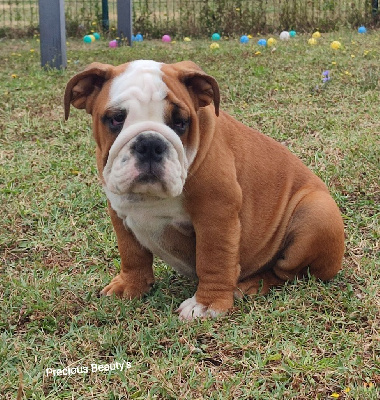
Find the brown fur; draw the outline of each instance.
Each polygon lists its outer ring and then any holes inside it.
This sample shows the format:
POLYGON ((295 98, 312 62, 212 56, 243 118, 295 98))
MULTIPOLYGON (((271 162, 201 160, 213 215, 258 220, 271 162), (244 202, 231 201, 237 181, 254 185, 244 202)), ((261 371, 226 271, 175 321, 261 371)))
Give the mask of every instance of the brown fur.
MULTIPOLYGON (((191 131, 181 139, 185 146, 199 149, 189 172, 184 188, 186 209, 190 215, 196 237, 196 271, 199 281, 196 296, 197 301, 217 311, 226 311, 233 305, 233 293, 238 296, 268 291, 270 287, 305 274, 309 267, 310 273, 323 280, 333 278, 341 267, 344 250, 344 235, 342 219, 338 208, 329 193, 324 183, 283 146, 272 139, 240 123, 224 112, 219 112, 219 90, 215 80, 207 75, 191 62, 163 65, 164 80, 170 91, 168 101, 182 103, 191 117, 191 131)), ((102 128, 100 117, 107 102, 110 80, 124 70, 126 65, 116 67, 95 63, 68 83, 65 96, 65 111, 68 118, 70 103, 92 114, 94 135, 97 145, 97 166, 101 177, 108 153, 114 138, 102 128)), ((137 297, 148 291, 154 280, 152 269, 153 255, 138 243, 132 233, 126 229, 114 211, 110 208, 111 219, 116 232, 121 258, 121 272, 102 293, 112 292, 125 297, 137 297)), ((173 232, 167 231, 167 235, 173 238, 173 232)))

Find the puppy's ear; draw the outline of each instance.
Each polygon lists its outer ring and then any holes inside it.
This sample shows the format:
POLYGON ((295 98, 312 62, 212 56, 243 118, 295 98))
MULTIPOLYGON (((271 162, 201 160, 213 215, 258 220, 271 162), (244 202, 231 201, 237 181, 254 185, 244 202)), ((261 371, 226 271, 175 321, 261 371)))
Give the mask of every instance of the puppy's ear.
POLYGON ((104 83, 111 78, 114 67, 111 65, 99 63, 96 62, 91 64, 82 72, 74 76, 67 84, 64 97, 65 120, 68 120, 70 109, 70 104, 79 109, 86 109, 87 113, 91 114, 94 101, 96 97, 99 93, 104 83))
POLYGON ((204 107, 208 105, 213 101, 215 109, 215 113, 218 117, 219 113, 220 95, 218 83, 213 77, 208 75, 198 66, 195 63, 188 61, 177 63, 180 68, 179 77, 182 82, 186 85, 189 91, 193 93, 198 103, 198 107, 204 107))

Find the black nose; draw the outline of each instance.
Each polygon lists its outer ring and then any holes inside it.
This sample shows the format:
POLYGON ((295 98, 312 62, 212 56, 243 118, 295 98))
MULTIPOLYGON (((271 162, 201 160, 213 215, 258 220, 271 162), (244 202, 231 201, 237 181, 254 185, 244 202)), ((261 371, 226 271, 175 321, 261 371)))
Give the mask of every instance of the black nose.
POLYGON ((137 138, 135 143, 132 148, 132 153, 134 153, 140 162, 161 162, 168 148, 167 144, 163 140, 156 136, 142 136, 137 138))

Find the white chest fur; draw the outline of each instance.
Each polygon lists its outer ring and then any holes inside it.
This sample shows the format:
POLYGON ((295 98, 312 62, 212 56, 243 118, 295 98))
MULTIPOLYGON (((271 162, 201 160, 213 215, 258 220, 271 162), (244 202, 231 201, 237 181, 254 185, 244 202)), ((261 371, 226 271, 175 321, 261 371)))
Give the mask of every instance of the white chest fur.
POLYGON ((118 195, 111 192, 105 188, 106 193, 112 207, 123 221, 125 226, 131 230, 141 245, 149 250, 183 275, 194 278, 196 277, 195 268, 195 235, 190 218, 183 206, 183 197, 179 196, 172 198, 140 200, 123 195, 118 195))

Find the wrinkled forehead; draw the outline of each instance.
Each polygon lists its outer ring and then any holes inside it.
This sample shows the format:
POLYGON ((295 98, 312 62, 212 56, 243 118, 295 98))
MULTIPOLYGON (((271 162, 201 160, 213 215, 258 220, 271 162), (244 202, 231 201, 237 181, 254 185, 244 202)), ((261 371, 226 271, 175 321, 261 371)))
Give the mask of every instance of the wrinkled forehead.
POLYGON ((162 63, 149 60, 139 60, 131 62, 127 65, 124 71, 114 78, 110 88, 109 97, 109 107, 119 107, 123 106, 128 108, 130 101, 138 101, 142 105, 144 104, 162 102, 167 96, 168 92, 168 88, 163 80, 162 63))

